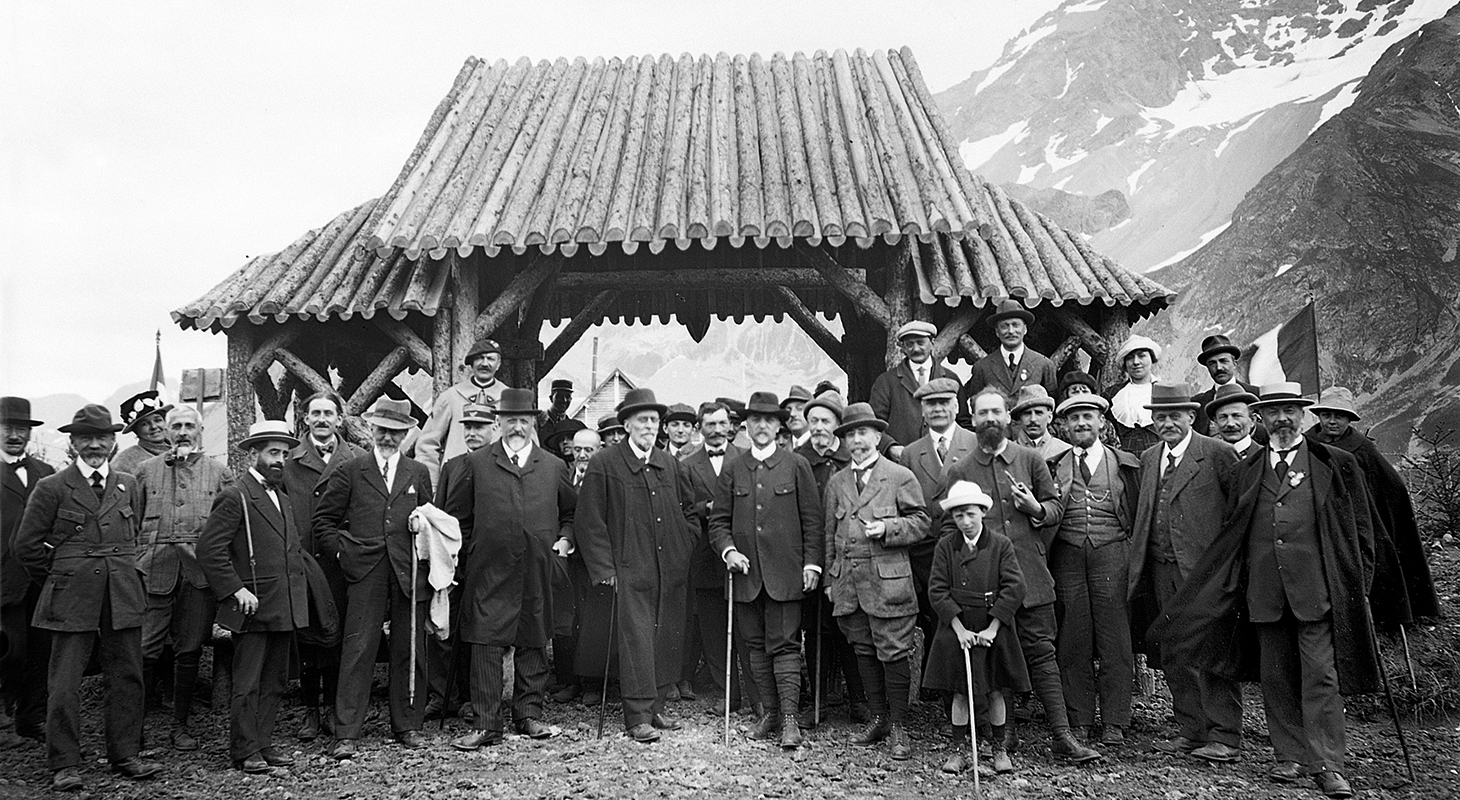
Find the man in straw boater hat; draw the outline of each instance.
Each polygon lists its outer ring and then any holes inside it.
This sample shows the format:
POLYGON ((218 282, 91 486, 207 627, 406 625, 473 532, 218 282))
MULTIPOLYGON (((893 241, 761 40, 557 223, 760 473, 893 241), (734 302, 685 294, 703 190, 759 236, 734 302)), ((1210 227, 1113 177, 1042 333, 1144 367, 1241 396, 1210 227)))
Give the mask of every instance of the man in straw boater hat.
POLYGON ((1383 531, 1376 529, 1376 572, 1370 596, 1375 620, 1382 624, 1407 624, 1416 618, 1440 616, 1440 608, 1408 490, 1400 475, 1371 439, 1352 425, 1361 419, 1351 390, 1344 387, 1332 387, 1322 393, 1318 403, 1308 409, 1318 417, 1318 423, 1305 433, 1309 439, 1349 452, 1357 459, 1367 482, 1370 498, 1383 531), (1386 539, 1392 545, 1394 556, 1390 574, 1386 575, 1385 563, 1379 543, 1386 539))
POLYGON ((1250 405, 1258 401, 1257 396, 1236 383, 1229 383, 1218 388, 1202 409, 1211 426, 1211 436, 1232 445, 1239 459, 1243 457, 1253 448, 1263 446, 1255 438, 1256 420, 1250 405))
POLYGON ((989 321, 1000 344, 999 348, 975 362, 969 381, 962 388, 959 399, 960 417, 967 420, 972 414, 971 402, 973 397, 986 387, 995 387, 1010 399, 1024 386, 1036 385, 1043 386, 1047 395, 1053 396, 1059 386, 1056 366, 1049 358, 1025 346, 1025 339, 1035 317, 1017 300, 1011 298, 999 302, 989 321))
POLYGON ((49 656, 49 639, 46 631, 32 624, 32 619, 40 596, 41 584, 31 581, 14 550, 15 537, 28 499, 37 483, 54 472, 52 467, 26 452, 34 428, 44 424, 31 418, 30 402, 23 397, 0 397, 0 627, 5 643, 0 661, 0 749, 21 744, 22 738, 43 739, 46 719, 46 679, 49 656), (13 710, 13 722, 4 722, 13 710))
MULTIPOLYGON (((1079 764, 1103 758, 1100 753, 1077 740, 1071 731, 1055 647, 1057 629, 1054 582, 1046 556, 1062 518, 1059 491, 1046 464, 1036 451, 1008 440, 1006 433, 1010 421, 1006 396, 996 387, 986 387, 970 399, 978 446, 971 455, 948 469, 935 498, 941 502, 949 486, 962 479, 976 484, 996 501, 984 521, 986 527, 1009 538, 1014 545, 1026 586, 1025 598, 1016 615, 1016 629, 1032 685, 1045 710, 1052 735, 1051 752, 1066 760, 1079 764)), ((1017 750, 1018 734, 1012 719, 1005 728, 1006 750, 1017 750)), ((938 529, 942 535, 957 535, 957 527, 951 516, 943 514, 938 529)))
POLYGON ((1122 449, 1135 454, 1144 453, 1146 449, 1160 441, 1160 436, 1155 432, 1150 408, 1152 388, 1157 381, 1153 367, 1161 359, 1162 349, 1158 343, 1148 337, 1133 335, 1117 351, 1113 360, 1127 377, 1125 383, 1108 387, 1102 394, 1111 404, 1111 416, 1122 449))
MULTIPOLYGON (((1226 444, 1192 431, 1197 407, 1186 384, 1154 384, 1147 406, 1160 441, 1141 454, 1141 490, 1130 545, 1127 595, 1134 607, 1139 601, 1163 616, 1169 612, 1176 596, 1186 583, 1212 581, 1214 576, 1196 569, 1196 565, 1219 533, 1227 500, 1223 479, 1237 461, 1233 448, 1226 444)), ((1207 673, 1203 659, 1185 659, 1160 647, 1158 656, 1171 692, 1177 735, 1153 744, 1156 750, 1175 755, 1190 754, 1216 763, 1238 758, 1242 744, 1242 711, 1240 687, 1236 682, 1207 673)), ((1185 635, 1200 639, 1206 632, 1187 629, 1185 635)), ((1148 621, 1142 618, 1136 622, 1138 633, 1148 621)))
POLYGON ((825 536, 826 591, 834 606, 832 612, 853 647, 873 718, 852 742, 868 747, 888 738, 891 757, 899 761, 911 758, 911 744, 904 725, 910 699, 913 635, 919 604, 907 548, 929 536, 929 521, 921 488, 911 471, 878 454, 877 445, 887 424, 876 417, 870 404, 856 403, 847 408, 835 433, 845 442, 852 458, 847 468, 833 475, 826 488, 825 536))
POLYGON ((412 510, 431 501, 431 478, 426 466, 401 454, 399 448, 408 431, 415 427, 409 402, 380 397, 361 418, 370 425, 373 449, 339 466, 328 478, 314 514, 314 530, 326 559, 336 559, 347 582, 347 602, 342 624, 342 648, 334 724, 336 743, 330 754, 337 759, 354 758, 369 704, 370 685, 383 622, 390 621, 389 692, 390 725, 396 741, 412 750, 426 746, 421 732, 427 693, 425 640, 430 594, 427 565, 412 559, 414 534, 408 527, 412 510), (413 703, 409 691, 413 644, 416 692, 413 703))
POLYGON ((438 480, 441 466, 449 459, 468 451, 457 423, 466 404, 471 403, 495 408, 503 391, 508 387, 496 378, 502 359, 500 344, 489 338, 481 338, 474 342, 463 359, 467 373, 466 378, 443 390, 434 402, 430 416, 422 427, 416 446, 417 459, 428 469, 433 486, 438 480))
POLYGON ((816 590, 820 582, 824 530, 821 499, 812 470, 805 459, 775 444, 776 435, 790 414, 772 392, 753 392, 745 408, 752 448, 720 471, 709 516, 711 545, 729 571, 742 576, 733 581, 734 613, 765 711, 752 730, 752 738, 768 739, 780 732, 780 746, 793 750, 803 742, 796 716, 800 707, 801 658, 799 637, 803 595, 816 590))
POLYGON ((150 390, 135 394, 120 404, 121 430, 122 434, 135 433, 138 442, 115 455, 110 466, 120 471, 133 474, 143 461, 167 452, 169 448, 165 415, 174 407, 161 401, 158 391, 150 390))
POLYGON ((462 523, 464 581, 458 638, 471 647, 469 688, 474 709, 472 731, 451 743, 459 750, 474 750, 503 741, 504 723, 501 712, 504 657, 508 648, 514 649, 514 684, 512 716, 515 731, 532 739, 548 738, 554 731, 541 721, 544 690, 548 679, 547 647, 552 635, 554 558, 568 555, 575 503, 569 468, 560 458, 532 444, 532 430, 537 412, 531 390, 507 389, 502 394, 496 411, 502 433, 497 441, 466 456, 465 467, 451 481, 443 508, 462 523))
POLYGON ((229 758, 236 768, 249 773, 267 773, 271 768, 293 766, 294 760, 287 751, 274 747, 272 737, 278 707, 287 682, 294 632, 311 624, 301 534, 285 495, 284 468, 290 449, 299 445, 288 424, 273 419, 256 422, 238 447, 251 453, 253 464, 239 480, 218 492, 197 543, 197 560, 217 600, 243 614, 243 627, 233 634, 232 690, 229 758))
POLYGON ((146 607, 146 595, 135 554, 136 533, 141 516, 141 499, 135 478, 108 465, 121 425, 113 423, 110 412, 100 405, 86 405, 59 431, 69 435, 76 462, 36 483, 15 538, 15 553, 33 582, 44 584, 32 624, 49 632, 51 641, 46 730, 48 767, 53 770, 52 790, 73 791, 84 788, 80 742, 80 681, 95 644, 99 641, 105 690, 107 755, 113 770, 134 779, 148 778, 160 771, 161 765, 140 757, 143 723, 141 628, 146 607))
POLYGON ((685 578, 698 527, 688 475, 674 459, 654 445, 666 407, 656 401, 652 389, 630 389, 618 409, 618 418, 627 430, 627 439, 598 452, 590 462, 579 492, 574 524, 575 541, 594 584, 612 586, 617 613, 618 653, 625 725, 630 737, 645 744, 660 739, 660 730, 677 730, 681 724, 663 712, 669 690, 679 678, 686 598, 685 578))
POLYGON ((1109 402, 1095 393, 1082 393, 1061 402, 1056 410, 1072 446, 1049 463, 1064 510, 1048 556, 1060 610, 1057 653, 1069 719, 1076 732, 1090 733, 1095 725, 1097 700, 1102 724, 1101 744, 1119 746, 1131 719, 1131 693, 1134 665, 1127 593, 1130 539, 1139 502, 1140 462, 1137 457, 1101 442, 1109 402))
POLYGON ((1197 359, 1198 363, 1205 367, 1213 382, 1213 387, 1195 395, 1192 399, 1200 404, 1194 428, 1200 434, 1216 437, 1218 432, 1212 427, 1213 420, 1206 414, 1205 407, 1216 398, 1217 391, 1228 386, 1236 387, 1250 394, 1255 394, 1258 390, 1256 386, 1239 380, 1237 363, 1241 355, 1241 349, 1233 344, 1227 335, 1215 334, 1204 338, 1197 359))
POLYGON ((910 444, 922 435, 925 427, 919 403, 914 395, 919 387, 931 380, 941 378, 957 381, 957 376, 935 358, 933 350, 933 338, 937 333, 936 327, 927 322, 916 320, 904 324, 896 332, 896 339, 905 359, 876 378, 871 389, 869 402, 875 415, 888 423, 887 432, 899 448, 910 444))

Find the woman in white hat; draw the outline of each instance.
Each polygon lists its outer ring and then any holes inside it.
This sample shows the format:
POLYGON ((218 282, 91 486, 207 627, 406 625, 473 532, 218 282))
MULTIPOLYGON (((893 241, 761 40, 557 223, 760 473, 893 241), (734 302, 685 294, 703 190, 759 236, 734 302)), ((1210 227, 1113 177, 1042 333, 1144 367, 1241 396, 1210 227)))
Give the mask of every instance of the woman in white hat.
POLYGON ((1106 390, 1104 397, 1112 403, 1110 413, 1122 449, 1137 456, 1160 440, 1154 429, 1152 414, 1149 408, 1152 387, 1157 381, 1153 366, 1160 361, 1162 349, 1158 343, 1144 336, 1132 335, 1118 350, 1113 359, 1128 377, 1126 384, 1106 390))

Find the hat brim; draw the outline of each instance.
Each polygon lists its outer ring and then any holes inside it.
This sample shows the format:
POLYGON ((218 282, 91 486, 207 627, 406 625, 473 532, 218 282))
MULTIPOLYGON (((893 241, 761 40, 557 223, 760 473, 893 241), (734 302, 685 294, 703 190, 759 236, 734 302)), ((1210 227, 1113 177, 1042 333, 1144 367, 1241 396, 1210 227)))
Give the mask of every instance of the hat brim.
POLYGON ((1302 398, 1278 398, 1274 399, 1261 399, 1248 405, 1253 409, 1282 405, 1296 405, 1303 408, 1308 408, 1316 405, 1316 402, 1310 399, 1302 398))
POLYGON ((757 415, 770 416, 775 417, 783 422, 787 421, 790 416, 790 410, 783 407, 757 406, 747 406, 743 412, 744 418, 748 420, 751 416, 757 415))
POLYGON ((617 417, 620 423, 625 422, 628 418, 641 411, 650 410, 656 411, 662 419, 667 416, 667 406, 657 403, 639 403, 621 408, 617 413, 617 417))
POLYGON ((165 414, 175 407, 171 404, 167 404, 138 416, 130 422, 119 428, 122 433, 131 433, 139 423, 146 418, 154 414, 165 414))
POLYGON ((1313 404, 1308 410, 1315 414, 1324 411, 1334 412, 1347 415, 1353 421, 1358 421, 1363 418, 1354 410, 1340 407, 1317 404, 1313 404))
POLYGON ((808 414, 813 408, 821 408, 829 411, 839 422, 843 416, 844 410, 838 408, 829 402, 813 399, 807 403, 803 410, 803 414, 808 414))
POLYGON ((1247 392, 1241 392, 1208 402, 1203 409, 1207 417, 1212 417, 1214 412, 1224 406, 1239 402, 1245 403, 1251 406, 1260 399, 1256 396, 1247 392))
MULTIPOLYGON (((1103 406, 1098 403, 1091 401, 1082 401, 1067 405, 1062 408, 1057 408, 1056 415, 1062 418, 1077 411, 1086 410, 1092 410, 1102 414, 1108 413, 1108 406, 1103 406)), ((1097 397, 1099 395, 1091 395, 1097 397)))
POLYGON ((60 433, 93 434, 98 434, 117 433, 123 431, 123 426, 119 424, 114 424, 108 427, 100 427, 82 423, 70 423, 57 429, 60 433))
POLYGON ((864 427, 870 427, 875 429, 880 432, 885 431, 888 426, 888 422, 874 418, 872 419, 860 420, 843 423, 834 429, 834 435, 840 437, 857 428, 864 427))
POLYGON ((1157 403, 1147 404, 1143 406, 1145 409, 1153 411, 1166 410, 1182 410, 1195 411, 1201 408, 1201 404, 1196 402, 1181 402, 1177 403, 1157 403))
POLYGON ((1241 349, 1234 345, 1222 345, 1211 349, 1202 351, 1196 359, 1199 364, 1205 365, 1208 360, 1222 353, 1227 353, 1233 356, 1234 359, 1241 357, 1241 349))
POLYGON ((966 506, 978 506, 986 512, 990 510, 992 506, 992 499, 988 503, 962 498, 946 498, 938 502, 943 511, 950 513, 956 509, 966 506))
POLYGON ((13 425, 22 425, 32 427, 37 427, 45 424, 41 421, 24 418, 9 418, 7 419, 0 419, 0 424, 13 425))
POLYGON ((927 400, 950 399, 957 399, 957 392, 950 392, 944 391, 942 392, 935 392, 915 397, 919 402, 927 400))
POLYGON ((398 430, 408 430, 416 427, 415 419, 403 420, 388 416, 367 413, 361 416, 361 419, 368 424, 384 428, 398 430))
POLYGON ((1035 318, 1033 314, 1026 309, 1021 309, 996 313, 990 317, 990 326, 996 326, 1004 320, 1016 318, 1022 320, 1028 325, 1033 324, 1035 318))
POLYGON ((249 449, 258 444, 269 441, 279 441, 285 443, 291 449, 300 445, 300 440, 296 437, 280 433, 268 433, 248 437, 242 440, 239 444, 240 449, 249 449))
POLYGON ((1053 413, 1055 405, 1052 399, 1046 398, 1041 398, 1037 400, 1021 403, 1015 406, 1010 412, 1011 418, 1016 418, 1025 411, 1037 407, 1046 407, 1053 413))

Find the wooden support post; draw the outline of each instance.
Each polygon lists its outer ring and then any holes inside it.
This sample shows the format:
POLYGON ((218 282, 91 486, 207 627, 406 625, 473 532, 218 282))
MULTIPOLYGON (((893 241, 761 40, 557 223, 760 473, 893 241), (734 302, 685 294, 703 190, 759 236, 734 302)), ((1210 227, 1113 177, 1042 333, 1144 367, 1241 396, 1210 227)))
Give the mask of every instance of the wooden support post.
POLYGON ((264 419, 283 420, 287 409, 287 400, 267 370, 254 377, 253 384, 255 394, 264 419))
MULTIPOLYGON (((1072 336, 1078 340, 1078 345, 1086 350, 1093 359, 1098 358, 1102 360, 1107 357, 1109 353, 1113 353, 1114 349, 1109 348, 1104 338, 1097 332, 1083 319, 1067 308, 1055 309, 1052 318, 1072 336)), ((1057 366, 1062 362, 1055 361, 1057 366)))
POLYGON ((256 418, 256 401, 251 380, 248 374, 248 364, 254 354, 253 345, 256 329, 253 325, 242 323, 226 330, 228 363, 227 380, 228 462, 235 475, 242 475, 250 466, 244 452, 237 446, 247 435, 256 418))
POLYGON ((1081 345, 1081 338, 1073 335, 1067 338, 1049 357, 1055 365, 1057 373, 1062 375, 1066 370, 1065 363, 1074 356, 1076 351, 1081 345))
POLYGON ((441 307, 433 321, 433 331, 431 353, 431 371, 433 379, 433 397, 438 395, 452 384, 455 374, 455 364, 452 347, 454 309, 447 307, 441 307))
POLYGON ((885 301, 869 288, 864 280, 859 280, 848 270, 835 261, 825 250, 798 243, 795 249, 839 292, 848 298, 859 311, 889 331, 895 331, 896 326, 891 324, 892 313, 885 301))
POLYGON ((384 391, 385 385, 403 370, 409 357, 406 347, 396 347, 370 373, 346 402, 345 409, 346 416, 354 416, 363 413, 384 391))
MULTIPOLYGON (((246 368, 246 374, 249 381, 253 382, 262 374, 266 372, 274 359, 274 354, 277 349, 289 346, 302 332, 302 328, 297 325, 291 325, 279 329, 261 341, 248 360, 246 368)), ((260 332, 256 328, 255 337, 260 332)))
POLYGON ((771 287, 782 299, 788 314, 817 345, 839 366, 846 370, 846 349, 838 338, 828 330, 814 312, 810 310, 795 292, 784 286, 778 285, 771 287))
POLYGON ((433 359, 431 350, 407 324, 386 315, 376 315, 373 320, 377 326, 388 336, 399 345, 405 348, 410 359, 419 367, 428 371, 433 369, 433 359))
POLYGON ((288 371, 292 373, 306 386, 313 392, 335 391, 333 387, 327 378, 306 363, 298 356, 286 348, 278 348, 273 355, 288 371))
POLYGON ((989 313, 991 307, 980 308, 967 304, 963 309, 940 329, 933 342, 933 358, 940 361, 948 359, 960 344, 960 340, 989 313))
POLYGON ((490 336, 510 317, 519 312, 522 305, 528 301, 539 284, 557 272, 561 265, 562 258, 537 257, 530 262, 524 269, 517 273, 503 290, 476 318, 473 325, 473 336, 490 336))
POLYGON ((452 378, 447 385, 455 384, 459 376, 464 356, 477 337, 473 328, 478 315, 480 275, 474 262, 485 257, 479 255, 466 259, 459 258, 453 253, 451 257, 453 274, 456 280, 453 308, 453 338, 451 372, 452 378))
POLYGON ((912 320, 912 312, 915 302, 912 294, 915 290, 914 281, 910 280, 909 272, 916 247, 914 240, 910 237, 904 240, 904 245, 890 252, 887 268, 888 276, 885 300, 887 305, 889 316, 884 325, 886 329, 886 367, 892 370, 903 358, 895 332, 904 324, 912 320))
POLYGON ((1125 381, 1121 365, 1114 362, 1113 356, 1131 335, 1131 326, 1124 307, 1115 307, 1104 310, 1101 322, 1100 333, 1105 350, 1099 357, 1092 353, 1091 373, 1103 390, 1125 381))
POLYGON ((541 374, 546 374, 551 371, 566 353, 582 336, 588 329, 601 320, 606 311, 618 297, 618 290, 609 289, 601 292, 578 312, 547 347, 541 362, 541 374))
POLYGON ((976 361, 986 356, 987 352, 977 343, 971 335, 966 333, 959 336, 957 339, 958 346, 961 347, 970 361, 976 361))

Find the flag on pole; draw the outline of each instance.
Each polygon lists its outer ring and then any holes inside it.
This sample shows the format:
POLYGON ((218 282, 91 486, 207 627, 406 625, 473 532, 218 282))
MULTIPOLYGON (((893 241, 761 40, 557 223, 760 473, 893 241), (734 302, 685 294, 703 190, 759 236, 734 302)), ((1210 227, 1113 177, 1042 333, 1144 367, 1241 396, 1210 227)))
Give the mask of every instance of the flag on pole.
POLYGON ((1315 302, 1311 301, 1292 318, 1270 330, 1254 342, 1248 370, 1249 381, 1259 386, 1284 381, 1300 382, 1307 394, 1320 393, 1315 302))
POLYGON ((166 384, 160 351, 160 330, 156 333, 155 346, 155 358, 151 381, 150 389, 158 392, 158 396, 163 404, 171 404, 173 400, 170 390, 166 384))

